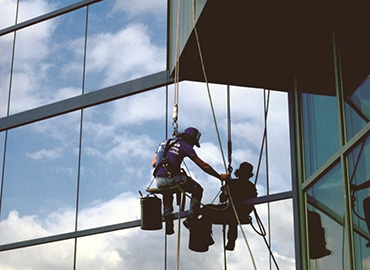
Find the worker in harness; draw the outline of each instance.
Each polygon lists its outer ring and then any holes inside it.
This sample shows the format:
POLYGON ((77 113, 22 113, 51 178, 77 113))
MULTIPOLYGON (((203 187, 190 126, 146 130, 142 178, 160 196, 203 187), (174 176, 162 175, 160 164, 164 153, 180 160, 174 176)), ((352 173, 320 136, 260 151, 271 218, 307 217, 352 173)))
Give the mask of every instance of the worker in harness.
POLYGON ((257 191, 255 185, 249 180, 253 175, 253 166, 247 162, 243 162, 235 172, 236 179, 227 179, 226 184, 222 188, 222 192, 220 196, 220 200, 221 204, 215 205, 211 204, 205 205, 202 209, 202 217, 201 221, 213 224, 223 224, 228 225, 228 231, 227 236, 228 242, 225 247, 226 250, 234 250, 235 244, 237 237, 237 230, 238 222, 236 218, 234 210, 231 204, 232 202, 234 205, 239 219, 242 224, 250 224, 250 219, 249 214, 253 211, 254 207, 253 205, 247 205, 243 204, 244 201, 257 196, 257 191))
MULTIPOLYGON (((181 184, 181 190, 191 193, 191 201, 188 216, 184 222, 184 225, 190 229, 194 221, 198 218, 201 200, 203 193, 203 187, 187 175, 181 168, 181 164, 184 158, 187 157, 197 164, 204 172, 221 180, 224 180, 229 177, 229 174, 219 174, 207 163, 200 159, 193 148, 195 146, 200 147, 199 141, 201 134, 195 127, 188 127, 184 132, 180 133, 177 137, 161 142, 152 160, 152 165, 155 169, 153 173, 158 188, 165 188, 177 184, 181 184)), ((163 213, 166 224, 166 234, 174 234, 173 225, 174 216, 173 213, 173 194, 167 193, 163 195, 163 213)))

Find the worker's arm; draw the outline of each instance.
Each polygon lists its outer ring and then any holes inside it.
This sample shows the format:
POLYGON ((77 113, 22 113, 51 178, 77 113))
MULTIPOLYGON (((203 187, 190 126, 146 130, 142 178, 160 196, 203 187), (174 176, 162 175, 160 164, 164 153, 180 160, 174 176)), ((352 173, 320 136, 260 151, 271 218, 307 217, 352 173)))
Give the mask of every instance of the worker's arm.
POLYGON ((156 165, 157 161, 157 153, 156 153, 153 158, 152 163, 152 164, 153 169, 156 165))
POLYGON ((229 176, 229 174, 220 174, 215 171, 210 165, 202 160, 198 157, 197 157, 192 160, 203 170, 203 171, 221 180, 224 180, 228 178, 229 176))

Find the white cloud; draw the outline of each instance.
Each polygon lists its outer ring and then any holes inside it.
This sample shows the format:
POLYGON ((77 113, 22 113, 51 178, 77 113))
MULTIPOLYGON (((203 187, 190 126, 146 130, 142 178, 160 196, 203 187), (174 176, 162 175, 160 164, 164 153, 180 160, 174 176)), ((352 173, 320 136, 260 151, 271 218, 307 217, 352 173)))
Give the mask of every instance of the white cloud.
MULTIPOLYGON (((78 268, 87 269, 145 269, 149 268, 158 269, 163 268, 163 260, 165 255, 164 236, 164 230, 158 231, 145 231, 136 228, 79 238, 77 246, 77 258, 78 268)), ((0 222, 1 233, 0 242, 4 243, 16 240, 18 241, 73 231, 74 209, 61 209, 42 219, 36 216, 20 216, 16 211, 12 211, 7 218, 0 222)), ((30 248, 0 253, 0 269, 23 269, 25 264, 31 270, 58 269, 64 269, 69 268, 73 260, 73 241, 69 240, 30 248)), ((138 196, 131 193, 124 193, 108 201, 96 203, 80 211, 79 216, 79 228, 84 229, 127 221, 135 220, 140 218, 140 205, 138 196)), ((194 252, 188 249, 189 233, 181 224, 181 236, 180 267, 186 269, 194 268, 195 264, 199 269, 211 270, 223 266, 223 255, 221 226, 217 225, 213 226, 215 244, 209 248, 209 252, 201 253, 194 252)), ((286 219, 291 208, 286 208, 287 203, 280 204, 285 210, 276 215, 271 227, 276 229, 272 233, 272 239, 275 244, 273 250, 279 265, 280 269, 295 269, 292 255, 293 243, 285 239, 292 239, 293 229, 292 219, 286 219), (281 227, 275 226, 281 223, 281 227)), ((261 237, 254 232, 249 225, 243 225, 246 236, 251 247, 258 269, 268 269, 268 251, 261 237)), ((228 259, 228 269, 236 270, 246 266, 252 268, 251 262, 245 242, 239 228, 239 235, 234 252, 227 252, 228 259)), ((176 261, 177 234, 168 237, 168 265, 170 269, 174 268, 176 261)), ((264 206, 258 210, 263 221, 266 217, 266 212, 264 206)), ((175 231, 177 232, 177 221, 175 221, 175 231)))
POLYGON ((87 61, 87 71, 92 73, 97 72, 102 72, 105 78, 100 87, 108 86, 126 81, 130 79, 139 77, 161 71, 165 69, 165 49, 153 44, 148 33, 148 28, 142 24, 130 24, 125 28, 116 33, 105 33, 99 34, 89 39, 89 53, 87 61))
POLYGON ((127 14, 131 18, 135 17, 139 17, 144 18, 149 15, 154 15, 157 19, 164 20, 166 19, 167 1, 165 0, 153 0, 149 1, 143 0, 116 0, 113 10, 117 12, 123 12, 127 14))
POLYGON ((110 121, 112 125, 141 125, 150 122, 154 120, 164 120, 165 116, 165 97, 163 91, 153 91, 130 97, 117 101, 112 104, 113 105, 111 117, 110 121))
POLYGON ((128 159, 132 160, 140 158, 150 158, 154 155, 152 149, 148 148, 148 145, 153 145, 152 139, 147 135, 142 135, 140 136, 127 133, 115 137, 112 142, 110 149, 106 155, 107 159, 116 160, 128 159))
POLYGON ((42 149, 38 151, 31 153, 26 153, 26 155, 32 159, 36 160, 51 159, 57 159, 61 157, 63 153, 63 149, 60 147, 58 147, 54 149, 42 149))

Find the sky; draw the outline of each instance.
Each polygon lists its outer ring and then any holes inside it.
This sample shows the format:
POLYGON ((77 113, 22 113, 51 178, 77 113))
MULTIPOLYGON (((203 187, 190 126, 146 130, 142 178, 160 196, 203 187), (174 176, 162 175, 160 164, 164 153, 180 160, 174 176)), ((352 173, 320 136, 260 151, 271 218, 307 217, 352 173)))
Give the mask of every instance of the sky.
MULTIPOLYGON (((168 109, 170 117, 166 120, 166 89, 162 88, 97 106, 10 130, 8 134, 5 160, 1 154, 4 192, 1 205, 0 228, 0 244, 74 231, 78 193, 78 230, 86 229, 140 219, 140 195, 152 182, 151 160, 159 142, 166 138, 166 121, 171 132, 171 119, 174 85, 168 87, 168 109), (80 184, 77 190, 78 175, 80 184)), ((9 113, 12 114, 165 70, 166 66, 166 0, 107 0, 89 7, 85 78, 83 78, 86 9, 79 10, 17 32, 9 113)), ((163 231, 144 231, 138 228, 77 239, 77 269, 164 269, 165 236, 163 231)), ((241 162, 248 161, 257 166, 264 128, 263 90, 230 86, 231 99, 232 165, 235 170, 241 162)), ((179 130, 192 125, 201 131, 201 147, 195 149, 198 155, 220 173, 225 172, 205 83, 181 82, 179 88, 179 130)), ((290 159, 287 99, 286 93, 271 91, 268 121, 269 194, 291 190, 290 159)), ((68 269, 73 267, 74 240, 69 240, 40 246, 0 253, 0 269, 20 269, 27 265, 28 269, 68 269)), ((266 228, 270 227, 272 249, 281 269, 295 269, 292 207, 291 200, 270 203, 271 225, 267 220, 268 205, 257 205, 258 212, 266 228)), ((185 269, 223 269, 222 237, 220 226, 214 226, 215 245, 206 253, 196 253, 188 249, 188 232, 181 226, 181 253, 180 268, 185 269)), ((12 33, 0 38, 0 118, 7 115, 12 45, 12 33)), ((210 88, 223 149, 227 154, 227 119, 226 86, 211 84, 210 88)), ((20 2, 18 22, 23 21, 71 4, 76 1, 29 0, 20 2)), ((191 174, 204 188, 203 202, 210 203, 218 194, 220 181, 204 173, 189 160, 185 160, 191 174)), ((268 252, 262 238, 255 233, 250 226, 243 225, 258 269, 267 269, 269 263, 268 252)), ((252 269, 251 260, 240 230, 235 252, 228 252, 228 269, 252 269)), ((13 25, 16 4, 15 0, 0 0, 0 29, 13 25)), ((263 160, 257 181, 258 195, 267 195, 266 164, 263 160)), ((168 268, 173 270, 176 260, 176 235, 168 237, 168 268)), ((4 150, 5 132, 0 134, 0 152, 4 150)))

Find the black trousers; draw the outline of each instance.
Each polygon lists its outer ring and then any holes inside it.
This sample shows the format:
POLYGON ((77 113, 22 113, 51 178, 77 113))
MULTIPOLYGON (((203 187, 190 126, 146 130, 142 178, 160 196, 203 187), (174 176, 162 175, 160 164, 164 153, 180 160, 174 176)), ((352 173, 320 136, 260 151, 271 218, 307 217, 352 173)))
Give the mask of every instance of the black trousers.
MULTIPOLYGON (((203 221, 212 224, 228 225, 227 237, 228 241, 235 241, 238 235, 237 228, 238 224, 233 207, 229 204, 220 204, 216 205, 212 204, 208 204, 203 207, 201 211, 202 219, 203 221)), ((249 207, 240 207, 236 208, 239 220, 243 224, 250 224, 249 215, 253 208, 249 207)))

